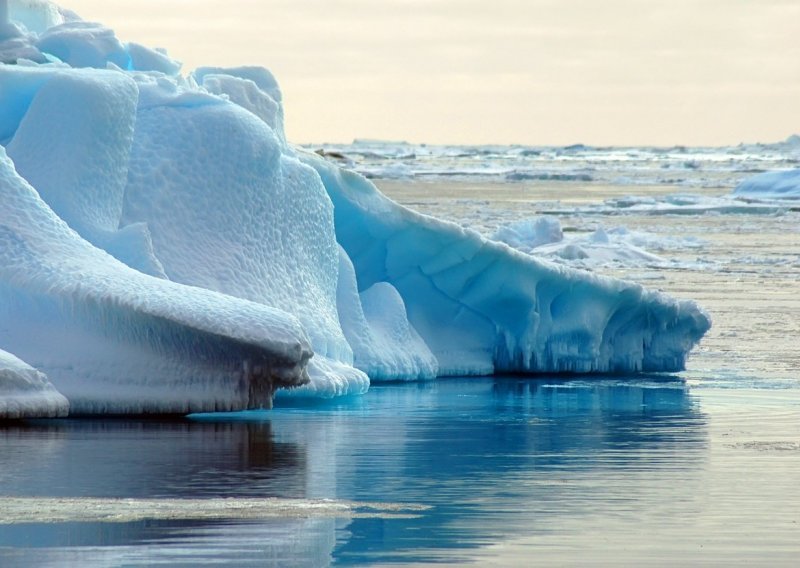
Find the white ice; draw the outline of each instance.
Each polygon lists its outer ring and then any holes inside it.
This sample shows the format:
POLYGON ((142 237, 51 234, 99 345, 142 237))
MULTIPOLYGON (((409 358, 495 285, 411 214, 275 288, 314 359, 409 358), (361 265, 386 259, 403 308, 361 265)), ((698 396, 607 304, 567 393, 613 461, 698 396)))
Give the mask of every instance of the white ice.
POLYGON ((293 316, 265 306, 148 276, 125 266, 81 238, 44 203, 33 187, 16 173, 11 162, 0 147, 0 299, 0 346, 46 374, 56 388, 69 399, 73 413, 180 413, 268 406, 275 388, 307 382, 305 367, 312 352, 304 331, 293 316))

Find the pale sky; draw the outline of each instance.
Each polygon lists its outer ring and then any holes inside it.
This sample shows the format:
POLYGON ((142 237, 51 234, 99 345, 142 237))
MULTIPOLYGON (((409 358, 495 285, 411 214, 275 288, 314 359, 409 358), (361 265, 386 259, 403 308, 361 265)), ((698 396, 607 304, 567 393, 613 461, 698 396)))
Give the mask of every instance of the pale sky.
POLYGON ((120 40, 167 48, 172 56, 184 62, 184 72, 201 65, 263 65, 274 72, 284 92, 288 138, 295 142, 348 142, 357 137, 432 143, 480 143, 634 145, 711 145, 777 141, 800 131, 800 0, 147 0, 60 0, 85 19, 100 21, 115 29, 120 40))

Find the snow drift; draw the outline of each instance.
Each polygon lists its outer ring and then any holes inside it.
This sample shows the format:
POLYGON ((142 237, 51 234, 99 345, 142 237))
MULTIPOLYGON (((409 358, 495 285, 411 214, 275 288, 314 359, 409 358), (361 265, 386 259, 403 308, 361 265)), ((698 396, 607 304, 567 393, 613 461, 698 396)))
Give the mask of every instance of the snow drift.
MULTIPOLYGON (((367 179, 291 147, 284 137, 282 96, 273 75, 261 68, 201 68, 185 78, 167 53, 119 41, 112 31, 46 3, 10 3, 12 21, 0 34, 0 125, 0 349, 11 354, 1 364, 13 370, 0 381, 0 397, 6 400, 21 388, 20 369, 25 369, 29 390, 53 397, 42 372, 69 401, 71 413, 167 412, 178 413, 268 406, 276 389, 287 386, 304 395, 331 396, 365 392, 370 380, 431 378, 447 374, 481 374, 499 371, 673 371, 683 368, 687 353, 709 327, 709 318, 691 301, 678 301, 635 285, 543 263, 454 225, 409 211, 385 198, 367 179)), ((0 417, 64 412, 66 406, 52 398, 38 409, 0 406, 0 417)))

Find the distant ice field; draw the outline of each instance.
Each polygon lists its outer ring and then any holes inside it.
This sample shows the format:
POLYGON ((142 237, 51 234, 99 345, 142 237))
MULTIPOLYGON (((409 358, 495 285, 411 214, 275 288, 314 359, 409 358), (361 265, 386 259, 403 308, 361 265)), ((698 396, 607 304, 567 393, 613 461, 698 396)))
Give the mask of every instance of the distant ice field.
POLYGON ((306 148, 328 156, 368 177, 378 179, 537 182, 579 182, 604 185, 633 186, 661 185, 688 188, 730 188, 752 175, 766 171, 796 168, 800 162, 800 142, 793 136, 782 142, 770 144, 744 144, 728 147, 593 147, 580 144, 564 147, 518 146, 443 146, 367 140, 357 140, 350 144, 306 144, 306 148))

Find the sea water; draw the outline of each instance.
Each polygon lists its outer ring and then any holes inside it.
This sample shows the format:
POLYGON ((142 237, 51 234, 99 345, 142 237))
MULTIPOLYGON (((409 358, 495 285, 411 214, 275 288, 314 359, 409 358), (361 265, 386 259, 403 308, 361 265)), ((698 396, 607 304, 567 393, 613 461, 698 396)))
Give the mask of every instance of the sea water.
MULTIPOLYGON (((269 412, 201 416, 175 421, 126 419, 29 421, 0 426, 0 566, 121 566, 181 565, 294 566, 415 564, 542 565, 794 564, 800 552, 800 354, 800 214, 792 204, 749 210, 712 202, 724 198, 744 167, 735 160, 698 160, 680 170, 695 181, 628 184, 631 179, 662 168, 650 157, 644 166, 617 163, 616 180, 531 179, 512 182, 482 177, 377 182, 399 202, 490 234, 501 225, 542 214, 556 215, 568 236, 617 227, 642 233, 664 263, 613 262, 589 268, 697 300, 710 312, 715 324, 681 374, 648 376, 448 378, 430 382, 375 385, 365 396, 330 400, 282 400, 269 412)), ((778 152, 773 161, 791 160, 778 152)))

